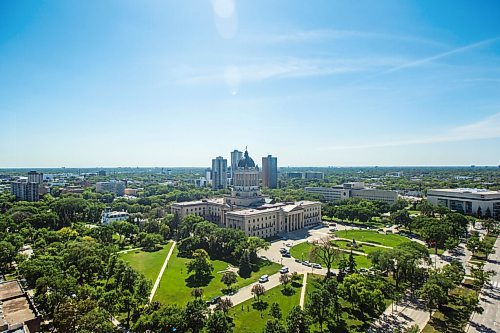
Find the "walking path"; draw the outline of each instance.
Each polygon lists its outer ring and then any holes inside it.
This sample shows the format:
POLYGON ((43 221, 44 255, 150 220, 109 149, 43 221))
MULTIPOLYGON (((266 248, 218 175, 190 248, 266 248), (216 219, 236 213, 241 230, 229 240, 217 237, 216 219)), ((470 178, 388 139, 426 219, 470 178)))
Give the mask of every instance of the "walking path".
MULTIPOLYGON (((393 247, 387 246, 380 244, 368 242, 356 240, 356 243, 363 244, 371 246, 384 248, 389 249, 393 249, 393 247)), ((336 237, 332 240, 336 241, 337 240, 347 241, 352 242, 352 239, 336 237)))
POLYGON ((304 308, 305 294, 306 294, 307 278, 308 274, 306 271, 304 274, 303 280, 301 293, 300 302, 299 304, 302 309, 304 308))
POLYGON ((153 298, 158 287, 164 272, 168 264, 168 262, 175 247, 176 243, 176 241, 173 241, 173 243, 170 249, 168 254, 160 271, 153 287, 150 294, 149 299, 148 301, 151 302, 153 298))
POLYGON ((137 247, 135 248, 122 250, 117 252, 119 254, 127 253, 130 252, 138 250, 139 250, 143 249, 141 247, 137 247))
POLYGON ((399 304, 396 304, 387 308, 377 321, 372 324, 372 328, 367 331, 369 332, 392 333, 397 328, 401 329, 415 325, 418 325, 421 331, 425 327, 429 319, 429 314, 421 303, 415 298, 408 294, 407 294, 399 304))
POLYGON ((485 285, 481 291, 479 296, 480 300, 480 306, 484 309, 483 313, 474 313, 471 317, 466 332, 473 333, 491 333, 500 331, 500 312, 498 308, 500 297, 500 238, 497 238, 493 250, 495 252, 490 255, 484 268, 485 271, 491 270, 495 272, 495 274, 491 279, 491 283, 485 285))

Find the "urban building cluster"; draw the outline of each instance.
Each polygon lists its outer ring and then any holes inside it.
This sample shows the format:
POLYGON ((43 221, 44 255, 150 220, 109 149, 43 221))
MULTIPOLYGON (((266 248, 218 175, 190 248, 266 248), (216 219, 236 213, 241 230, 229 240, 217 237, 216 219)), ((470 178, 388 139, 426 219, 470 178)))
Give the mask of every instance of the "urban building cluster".
MULTIPOLYGON (((269 237, 321 223, 321 203, 312 201, 284 202, 272 202, 260 192, 260 170, 246 150, 242 157, 237 161, 232 161, 231 194, 220 198, 171 204, 171 212, 182 218, 190 214, 196 214, 223 227, 238 229, 243 231, 250 236, 269 237)), ((267 169, 276 169, 276 158, 268 156, 263 159, 268 164, 267 169)), ((222 158, 216 158, 215 163, 224 163, 222 158)), ((218 180, 217 176, 211 179, 218 180)), ((213 165, 212 170, 217 170, 213 165)), ((272 172, 268 172, 263 178, 272 172)))
POLYGON ((444 206, 452 210, 462 212, 466 214, 480 216, 493 217, 495 218, 500 217, 500 191, 494 191, 483 189, 458 188, 456 189, 429 189, 427 192, 427 200, 431 203, 444 206))
POLYGON ((366 187, 363 182, 350 182, 331 187, 305 187, 305 191, 308 193, 319 195, 322 201, 334 201, 352 198, 358 198, 373 201, 381 201, 390 204, 394 204, 398 198, 398 194, 396 191, 384 190, 366 187))
MULTIPOLYGON (((194 180, 194 184, 198 186, 206 186, 209 182, 214 190, 227 188, 229 186, 234 184, 234 178, 235 172, 238 168, 238 163, 243 157, 243 151, 235 150, 230 153, 230 165, 228 165, 228 160, 221 156, 219 156, 212 160, 212 164, 211 169, 206 170, 205 180, 202 178, 194 180)), ((256 164, 255 168, 258 172, 257 173, 258 179, 262 181, 262 186, 268 188, 278 188, 278 175, 277 158, 270 155, 262 158, 262 171, 256 164)))

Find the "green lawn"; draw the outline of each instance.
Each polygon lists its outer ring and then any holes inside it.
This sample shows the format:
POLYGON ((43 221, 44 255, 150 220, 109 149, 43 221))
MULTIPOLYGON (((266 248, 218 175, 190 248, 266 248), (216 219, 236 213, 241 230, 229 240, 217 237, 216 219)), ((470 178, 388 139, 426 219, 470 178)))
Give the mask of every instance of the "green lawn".
MULTIPOLYGON (((313 258, 311 253, 313 248, 313 245, 307 242, 304 242, 294 246, 290 250, 290 254, 295 258, 303 260, 307 260, 311 262, 317 262, 325 266, 323 261, 320 259, 317 260, 313 258)), ((368 268, 372 266, 371 262, 366 256, 358 255, 354 255, 356 263, 358 268, 368 268)), ((331 268, 338 268, 339 260, 336 260, 331 268)), ((344 252, 344 256, 347 258, 350 253, 344 252)))
POLYGON ((353 242, 342 240, 337 240, 339 241, 334 241, 334 244, 338 246, 339 248, 347 250, 352 250, 365 253, 368 254, 377 250, 385 250, 385 248, 364 244, 357 244, 357 247, 352 247, 349 245, 353 242))
POLYGON ((373 243, 391 247, 394 247, 403 243, 412 241, 407 238, 396 234, 380 234, 376 231, 364 230, 344 230, 335 232, 335 234, 337 237, 360 241, 373 243))
POLYGON ((172 244, 173 243, 169 243, 160 250, 153 252, 146 252, 141 250, 133 251, 128 252, 119 254, 119 258, 124 260, 128 262, 134 270, 144 274, 153 284, 156 280, 158 275, 164 262, 172 244))
POLYGON ((229 315, 234 318, 235 327, 233 331, 240 333, 250 333, 261 332, 267 320, 272 318, 269 314, 269 309, 272 303, 278 303, 283 315, 282 323, 284 324, 287 316, 292 307, 299 304, 300 301, 301 285, 293 288, 294 292, 292 295, 288 296, 283 295, 281 285, 266 291, 265 295, 260 299, 268 303, 268 308, 262 312, 262 319, 260 312, 251 306, 255 299, 250 299, 232 308, 229 315))
MULTIPOLYGON (((193 288, 198 287, 202 288, 204 292, 203 298, 207 300, 211 298, 222 294, 221 290, 227 288, 220 280, 222 275, 221 271, 224 271, 228 267, 228 263, 218 260, 211 260, 214 267, 212 274, 213 277, 204 285, 197 285, 190 282, 186 264, 190 259, 178 257, 178 251, 176 247, 160 282, 159 288, 157 290, 154 299, 164 304, 169 304, 173 303, 183 305, 192 298, 191 293, 193 288)), ((262 275, 266 274, 271 275, 278 272, 281 267, 279 264, 267 262, 261 262, 261 267, 258 272, 253 272, 250 278, 245 279, 240 277, 237 278, 237 283, 232 286, 238 289, 254 282, 262 275)))

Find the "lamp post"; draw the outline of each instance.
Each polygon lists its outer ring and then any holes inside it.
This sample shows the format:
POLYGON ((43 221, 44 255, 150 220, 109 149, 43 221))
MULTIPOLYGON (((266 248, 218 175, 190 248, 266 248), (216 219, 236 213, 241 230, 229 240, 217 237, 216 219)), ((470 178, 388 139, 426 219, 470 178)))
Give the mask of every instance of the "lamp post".
MULTIPOLYGON (((396 313, 397 311, 397 305, 398 291, 396 290, 394 294, 394 300, 393 304, 394 304, 396 308, 396 313)), ((397 272, 398 264, 398 262, 395 258, 394 261, 394 268, 395 272, 397 272)), ((393 307, 393 311, 394 313, 394 309, 393 307)))

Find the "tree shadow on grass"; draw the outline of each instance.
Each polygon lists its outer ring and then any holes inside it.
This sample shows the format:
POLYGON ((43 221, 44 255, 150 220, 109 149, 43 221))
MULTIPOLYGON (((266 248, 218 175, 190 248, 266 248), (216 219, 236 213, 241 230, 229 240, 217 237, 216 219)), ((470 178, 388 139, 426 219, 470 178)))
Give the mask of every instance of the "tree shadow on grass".
POLYGON ((211 281, 214 277, 213 275, 198 277, 194 274, 193 274, 189 276, 189 277, 185 279, 186 285, 190 288, 195 288, 204 287, 208 286, 211 281))
POLYGON ((256 301, 252 303, 252 308, 258 311, 263 311, 267 309, 268 307, 268 302, 261 300, 260 301, 256 301))
POLYGON ((295 289, 290 286, 289 286, 285 288, 282 288, 281 293, 285 296, 291 296, 296 293, 295 289))

